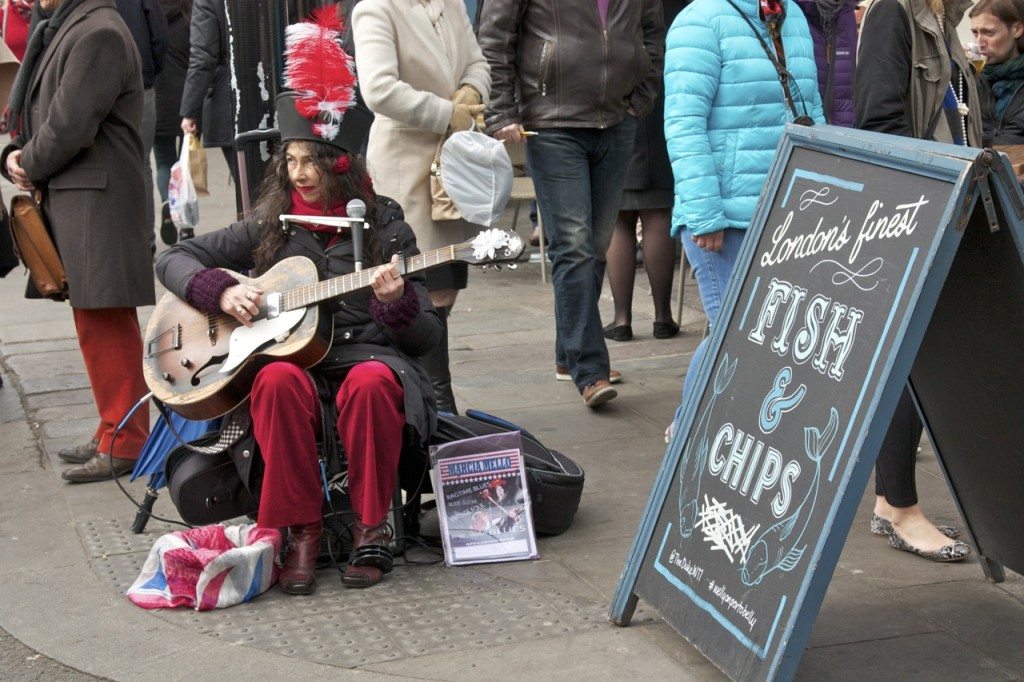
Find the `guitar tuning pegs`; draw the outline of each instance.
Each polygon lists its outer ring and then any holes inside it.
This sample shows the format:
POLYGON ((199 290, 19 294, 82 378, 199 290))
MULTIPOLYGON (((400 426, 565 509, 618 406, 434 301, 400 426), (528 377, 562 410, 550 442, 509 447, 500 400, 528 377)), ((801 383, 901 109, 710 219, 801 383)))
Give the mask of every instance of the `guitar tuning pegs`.
POLYGON ((490 266, 491 265, 485 264, 481 266, 481 271, 483 271, 485 272, 490 266))
POLYGON ((502 269, 502 265, 500 264, 494 264, 494 267, 496 271, 500 272, 502 269))
POLYGON ((507 266, 509 270, 516 270, 518 266, 518 264, 516 263, 511 263, 507 266))

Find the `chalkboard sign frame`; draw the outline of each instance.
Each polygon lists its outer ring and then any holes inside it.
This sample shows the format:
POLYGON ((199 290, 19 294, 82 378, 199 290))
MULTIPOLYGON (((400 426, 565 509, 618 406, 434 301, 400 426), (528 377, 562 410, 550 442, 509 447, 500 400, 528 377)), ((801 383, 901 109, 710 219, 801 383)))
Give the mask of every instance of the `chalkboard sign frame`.
POLYGON ((1004 566, 1024 575, 1024 543, 1020 539, 1020 528, 1024 527, 1024 511, 1018 502, 1024 498, 1024 461, 1015 456, 1024 441, 1024 424, 1020 419, 1024 366, 1019 361, 1019 349, 1024 347, 1024 296, 1020 296, 1024 273, 1024 193, 1010 161, 1005 155, 991 156, 992 170, 979 186, 984 212, 977 208, 966 223, 961 245, 939 294, 909 377, 916 405, 939 463, 980 561, 985 577, 993 582, 1004 582, 1004 566), (972 383, 985 386, 982 394, 963 389, 972 383), (975 403, 984 403, 984 417, 970 411, 975 403), (949 347, 954 346, 958 361, 948 362, 949 347), (1000 279, 999 284, 977 284, 980 279, 1000 279), (969 336, 970 352, 965 354, 963 339, 969 336), (966 285, 975 289, 970 293, 960 290, 966 285), (1006 240, 1012 242, 1013 249, 1005 249, 1006 240), (991 231, 983 242, 977 238, 991 231), (946 361, 938 371, 937 361, 946 361), (968 271, 974 260, 974 273, 968 271), (947 297, 961 300, 951 303, 947 297))
MULTIPOLYGON (((634 541, 611 608, 610 619, 618 625, 628 625, 638 598, 634 590, 652 541, 655 527, 680 462, 683 446, 697 419, 697 412, 739 302, 740 294, 793 152, 800 147, 952 183, 949 198, 940 220, 942 234, 924 255, 927 275, 904 295, 917 302, 912 312, 899 326, 896 339, 902 339, 883 360, 879 380, 865 413, 873 415, 862 431, 860 451, 874 453, 879 448, 959 244, 963 228, 979 201, 979 195, 987 192, 986 164, 979 161, 982 151, 828 126, 809 128, 790 126, 782 139, 722 305, 721 321, 709 338, 705 361, 697 369, 696 387, 685 403, 674 438, 668 447, 634 541)), ((813 569, 807 572, 793 610, 774 641, 779 642, 764 673, 756 677, 788 679, 794 674, 870 475, 874 458, 851 457, 842 477, 845 494, 833 500, 826 528, 812 554, 813 569)), ((736 674, 720 660, 708 656, 728 674, 736 674)), ((991 196, 984 207, 991 214, 991 196)))

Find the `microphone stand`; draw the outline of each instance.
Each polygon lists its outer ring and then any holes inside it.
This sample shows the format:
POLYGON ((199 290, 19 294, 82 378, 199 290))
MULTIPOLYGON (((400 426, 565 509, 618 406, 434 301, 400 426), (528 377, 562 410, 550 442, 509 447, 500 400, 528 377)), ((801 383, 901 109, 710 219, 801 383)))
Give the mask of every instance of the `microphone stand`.
POLYGON ((341 234, 344 228, 350 229, 353 248, 354 268, 357 272, 363 270, 364 248, 364 230, 368 229, 364 219, 366 211, 365 203, 357 198, 348 202, 346 206, 347 216, 311 216, 284 214, 279 216, 282 227, 286 228, 289 223, 329 226, 335 227, 337 233, 341 234))

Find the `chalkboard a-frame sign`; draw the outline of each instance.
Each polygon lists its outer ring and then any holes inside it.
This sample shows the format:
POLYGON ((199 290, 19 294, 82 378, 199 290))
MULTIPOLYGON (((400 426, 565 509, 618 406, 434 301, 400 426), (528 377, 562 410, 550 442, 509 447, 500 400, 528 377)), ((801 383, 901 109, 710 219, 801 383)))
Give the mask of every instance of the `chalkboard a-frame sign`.
POLYGON ((1019 538, 1024 482, 1021 457, 1024 326, 1023 197, 1005 157, 983 151, 826 126, 807 128, 791 126, 782 140, 739 259, 692 396, 686 401, 618 586, 609 618, 626 626, 641 597, 733 680, 790 679, 794 674, 901 391, 910 377, 926 425, 989 577, 1001 579, 1001 563, 1024 571, 1024 544, 1019 538), (993 434, 984 445, 1007 450, 984 463, 974 440, 980 431, 993 434), (990 327, 982 354, 968 341, 980 325, 990 327), (988 391, 994 381, 1003 405, 993 409, 988 391), (962 403, 979 403, 965 423, 962 403), (987 299, 979 307, 970 297, 987 299))

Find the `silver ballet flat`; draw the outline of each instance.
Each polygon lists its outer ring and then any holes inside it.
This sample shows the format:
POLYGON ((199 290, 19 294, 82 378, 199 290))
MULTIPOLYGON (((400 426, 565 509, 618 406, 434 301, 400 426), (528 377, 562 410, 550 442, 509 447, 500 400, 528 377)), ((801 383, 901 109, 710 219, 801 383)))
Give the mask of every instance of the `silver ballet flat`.
POLYGON ((944 546, 935 551, 926 551, 915 547, 904 540, 894 529, 889 537, 891 547, 898 550, 910 552, 927 559, 938 562, 954 562, 961 561, 971 555, 972 551, 968 545, 960 541, 956 541, 952 544, 944 546))
MULTIPOLYGON (((873 534, 881 536, 890 536, 894 530, 891 522, 876 514, 873 514, 870 524, 870 529, 873 534)), ((959 538, 962 534, 960 529, 952 526, 944 525, 937 525, 936 527, 942 534, 951 539, 955 540, 959 538)))

